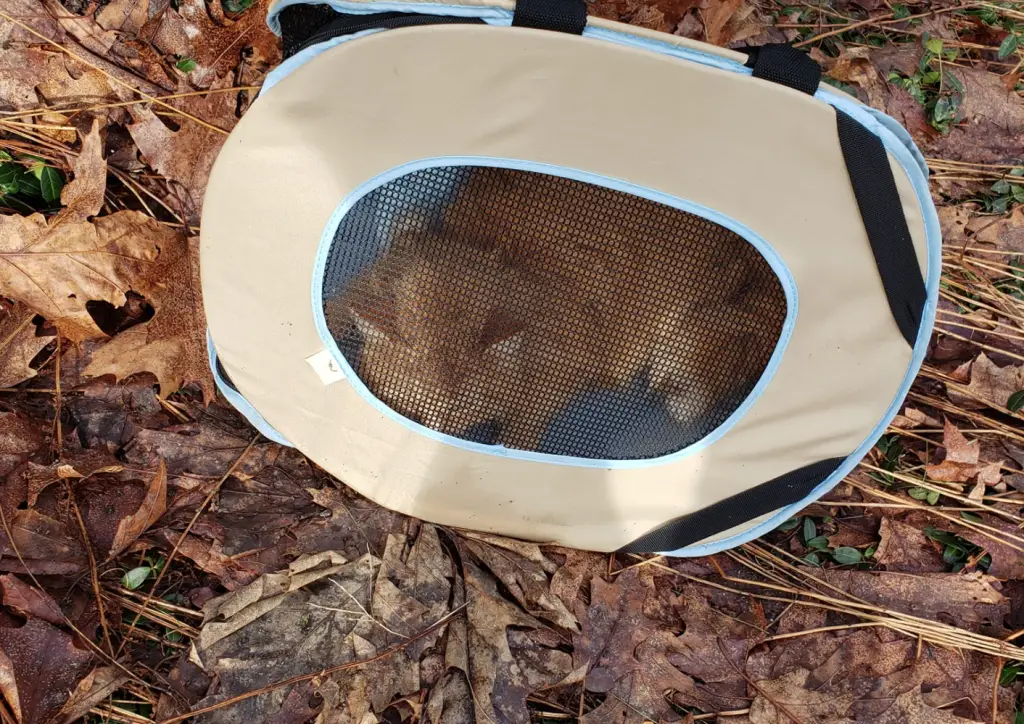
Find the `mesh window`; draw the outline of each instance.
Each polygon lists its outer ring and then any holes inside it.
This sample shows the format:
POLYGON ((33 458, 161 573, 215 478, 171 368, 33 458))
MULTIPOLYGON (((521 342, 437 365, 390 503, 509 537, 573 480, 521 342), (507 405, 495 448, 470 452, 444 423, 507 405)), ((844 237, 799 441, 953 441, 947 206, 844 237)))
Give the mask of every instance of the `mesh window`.
POLYGON ((737 234, 708 220, 647 199, 582 182, 539 173, 480 167, 440 167, 417 171, 383 185, 361 198, 342 219, 329 252, 324 279, 324 310, 328 326, 344 356, 370 391, 393 410, 434 430, 471 441, 551 454, 608 460, 654 458, 677 451, 708 435, 744 401, 762 374, 777 343, 786 313, 785 295, 777 277, 757 250, 737 234))

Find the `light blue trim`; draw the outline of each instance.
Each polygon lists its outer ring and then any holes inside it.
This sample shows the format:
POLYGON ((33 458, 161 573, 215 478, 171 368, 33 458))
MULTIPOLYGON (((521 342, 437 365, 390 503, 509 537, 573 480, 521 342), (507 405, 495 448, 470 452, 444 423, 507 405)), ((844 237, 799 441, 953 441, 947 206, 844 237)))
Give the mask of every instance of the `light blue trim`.
POLYGON ((718 440, 742 418, 761 395, 776 372, 795 325, 798 307, 797 287, 790 271, 780 256, 766 240, 744 225, 712 209, 653 190, 623 181, 573 169, 528 161, 490 157, 465 156, 428 158, 400 165, 363 183, 342 200, 325 227, 317 252, 312 278, 311 291, 315 325, 323 343, 341 367, 348 382, 378 411, 415 432, 441 442, 479 453, 546 463, 608 469, 642 468, 668 463, 702 451, 718 440), (704 438, 672 454, 643 460, 604 460, 531 452, 472 442, 436 431, 406 418, 382 402, 367 388, 341 352, 327 325, 323 310, 323 285, 327 259, 340 222, 356 203, 368 193, 387 183, 413 172, 440 166, 487 166, 516 169, 559 176, 601 186, 655 201, 707 219, 731 230, 753 245, 770 265, 782 285, 787 300, 787 312, 779 340, 762 376, 742 404, 722 423, 704 438))
POLYGON ((384 31, 386 29, 372 29, 342 36, 308 47, 282 62, 267 75, 258 93, 257 98, 261 97, 275 85, 303 65, 322 53, 343 43, 384 31))
POLYGON ((261 414, 237 391, 230 386, 219 373, 216 362, 218 357, 210 333, 208 329, 206 337, 209 365, 217 388, 229 403, 255 428, 266 438, 283 446, 292 447, 291 443, 263 418, 261 414))
MULTIPOLYGON (((940 271, 941 237, 937 215, 928 188, 928 170, 923 157, 910 136, 896 120, 824 85, 814 97, 847 113, 881 139, 886 149, 900 164, 911 181, 925 223, 928 258, 926 276, 927 299, 911 362, 900 388, 880 422, 838 469, 802 500, 784 508, 763 523, 735 535, 711 543, 689 546, 665 555, 692 556, 710 555, 747 542, 775 528, 805 506, 824 495, 848 474, 871 448, 895 416, 923 362, 936 314, 940 271)), ((584 32, 586 36, 670 55, 727 71, 749 75, 752 71, 742 65, 716 55, 634 36, 628 33, 588 27, 584 32)), ((384 12, 389 10, 420 11, 429 6, 431 13, 481 17, 493 25, 509 25, 512 14, 502 9, 436 4, 386 2, 369 4, 330 0, 329 4, 340 11, 356 13, 384 12)), ((324 44, 299 53, 305 62, 332 45, 324 44)), ((275 83, 301 64, 297 62, 281 73, 281 66, 272 73, 275 83)), ((274 32, 279 32, 275 16, 267 20, 274 32)), ((284 0, 275 10, 304 0, 284 0)))

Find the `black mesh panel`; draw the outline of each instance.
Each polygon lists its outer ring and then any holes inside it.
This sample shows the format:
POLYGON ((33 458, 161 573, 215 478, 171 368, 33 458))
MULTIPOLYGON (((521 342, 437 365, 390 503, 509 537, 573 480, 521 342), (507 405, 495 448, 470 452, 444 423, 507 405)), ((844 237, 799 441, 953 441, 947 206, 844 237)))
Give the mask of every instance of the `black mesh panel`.
POLYGON ((463 439, 552 454, 601 459, 644 459, 670 454, 708 435, 742 403, 759 379, 777 343, 786 312, 785 296, 777 277, 757 250, 735 233, 702 218, 647 199, 581 182, 532 172, 476 167, 440 167, 415 172, 383 185, 360 199, 341 221, 327 259, 323 306, 329 327, 346 359, 376 398, 409 419, 463 439))

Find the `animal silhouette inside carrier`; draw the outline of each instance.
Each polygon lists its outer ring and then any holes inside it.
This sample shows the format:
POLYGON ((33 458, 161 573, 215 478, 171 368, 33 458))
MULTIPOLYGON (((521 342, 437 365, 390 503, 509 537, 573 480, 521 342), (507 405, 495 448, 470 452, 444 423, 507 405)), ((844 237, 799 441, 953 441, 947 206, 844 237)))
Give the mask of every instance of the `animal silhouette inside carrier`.
POLYGON ((819 82, 820 70, 806 55, 782 45, 732 51, 588 17, 582 0, 526 0, 480 4, 356 1, 314 5, 279 0, 271 9, 269 25, 283 34, 286 58, 226 143, 211 176, 203 211, 202 276, 212 365, 222 393, 269 438, 295 446, 340 479, 385 506, 431 521, 592 549, 699 555, 736 545, 771 529, 838 482, 868 450, 894 415, 922 360, 934 318, 941 242, 922 157, 896 121, 819 82))

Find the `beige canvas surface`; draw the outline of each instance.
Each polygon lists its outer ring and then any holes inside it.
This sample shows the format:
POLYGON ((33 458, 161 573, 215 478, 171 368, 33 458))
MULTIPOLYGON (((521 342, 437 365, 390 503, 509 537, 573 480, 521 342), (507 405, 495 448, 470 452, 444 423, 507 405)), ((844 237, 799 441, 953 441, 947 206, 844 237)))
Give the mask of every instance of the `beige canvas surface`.
MULTIPOLYGON (((273 426, 326 470, 382 505, 432 521, 599 550, 613 550, 674 516, 684 515, 803 465, 852 452, 869 434, 897 394, 912 354, 893 322, 843 164, 831 107, 790 89, 627 47, 549 32, 473 26, 433 26, 390 31, 338 46, 312 60, 273 87, 242 119, 214 167, 203 211, 202 277, 209 324, 221 361, 239 390, 273 426), (315 256, 325 227, 340 201, 366 180, 408 162, 428 158, 472 155, 537 161, 624 180, 702 204, 737 220, 765 238, 785 261, 800 290, 794 333, 772 383, 742 420, 710 448, 672 462, 627 470, 568 467, 475 453, 427 438, 377 411, 345 381, 325 385, 304 359, 324 349, 314 325, 310 290, 315 256)), ((923 217, 901 167, 892 162, 922 269, 926 267, 923 217)))

